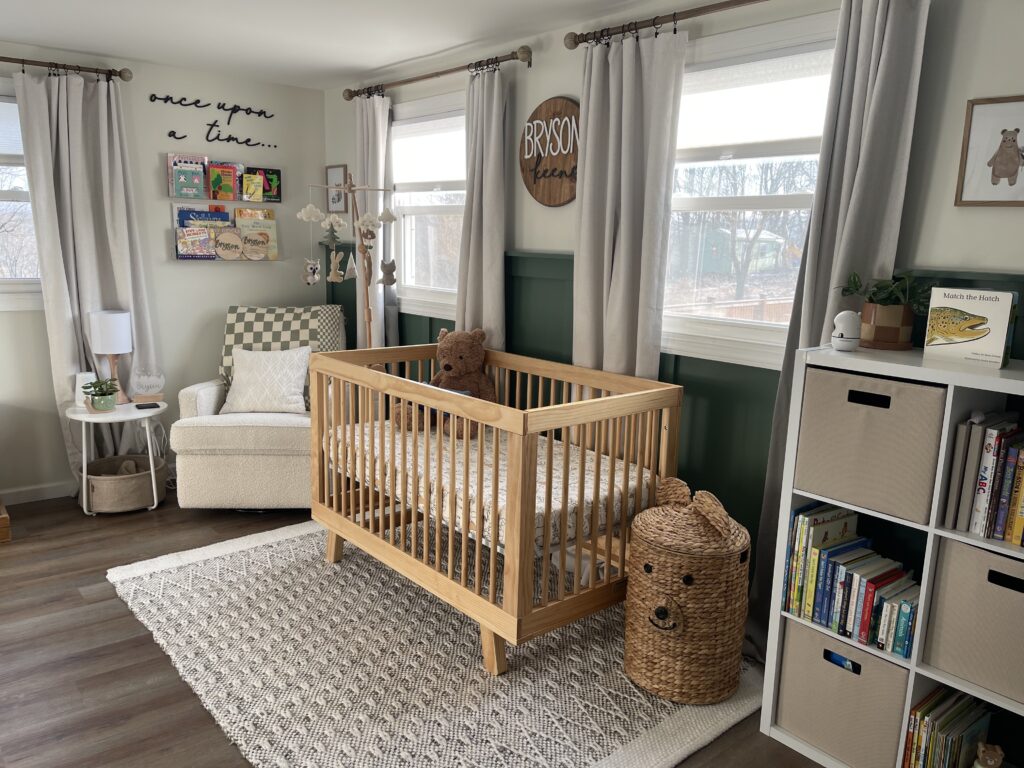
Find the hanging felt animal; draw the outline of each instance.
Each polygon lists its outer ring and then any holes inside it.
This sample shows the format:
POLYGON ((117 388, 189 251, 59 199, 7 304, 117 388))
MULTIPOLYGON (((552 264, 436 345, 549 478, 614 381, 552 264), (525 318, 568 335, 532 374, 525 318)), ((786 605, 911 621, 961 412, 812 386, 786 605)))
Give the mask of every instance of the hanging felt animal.
POLYGON ((332 251, 330 255, 330 271, 326 282, 335 283, 339 283, 343 282, 345 278, 340 269, 340 263, 345 253, 339 253, 336 251, 332 251))
POLYGON ((307 286, 312 286, 319 283, 321 277, 320 272, 320 264, 318 260, 312 259, 306 259, 305 264, 303 277, 304 281, 307 286))
POLYGON ((354 256, 349 259, 348 266, 345 272, 344 276, 344 280, 356 279, 357 273, 355 265, 356 260, 354 256))
POLYGON ((378 283, 386 286, 390 286, 396 284, 396 272, 397 262, 393 261, 381 261, 381 268, 382 276, 378 283))

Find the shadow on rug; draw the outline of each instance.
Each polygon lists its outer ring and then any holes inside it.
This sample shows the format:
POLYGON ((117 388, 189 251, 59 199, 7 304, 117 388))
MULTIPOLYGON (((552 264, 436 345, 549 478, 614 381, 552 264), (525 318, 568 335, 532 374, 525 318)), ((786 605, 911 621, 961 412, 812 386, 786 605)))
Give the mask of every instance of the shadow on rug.
POLYGON ((481 667, 478 625, 351 545, 338 565, 324 563, 325 532, 311 522, 117 568, 107 572, 119 595, 145 625, 225 733, 256 768, 294 768, 424 766, 673 766, 759 708, 762 680, 759 668, 745 668, 738 693, 725 703, 702 707, 675 705, 633 686, 623 672, 623 610, 618 605, 509 650, 509 673, 495 679, 481 667))

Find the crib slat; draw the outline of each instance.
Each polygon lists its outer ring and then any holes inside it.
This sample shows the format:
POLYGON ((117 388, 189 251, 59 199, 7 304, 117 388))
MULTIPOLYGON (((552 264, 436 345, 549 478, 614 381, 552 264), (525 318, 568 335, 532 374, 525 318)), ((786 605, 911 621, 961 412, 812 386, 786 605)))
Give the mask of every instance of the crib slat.
POLYGON ((510 369, 506 368, 504 370, 504 395, 503 404, 507 406, 510 405, 511 390, 510 387, 511 374, 510 369))
POLYGON ((340 514, 341 506, 341 492, 340 487, 341 465, 339 451, 338 435, 337 431, 340 420, 341 398, 342 381, 337 378, 331 377, 331 421, 330 428, 326 436, 326 444, 325 453, 332 458, 331 463, 332 508, 336 514, 340 514))
MULTIPOLYGON (((561 432, 562 438, 562 491, 560 517, 560 543, 559 550, 558 599, 562 600, 565 596, 565 585, 566 577, 568 501, 570 478, 570 450, 571 442, 569 430, 563 428, 561 432)), ((567 394, 568 382, 563 382, 562 392, 563 402, 567 402, 567 394)))
POLYGON ((432 517, 431 480, 432 473, 431 458, 431 442, 430 425, 431 413, 429 409, 424 409, 424 415, 423 430, 424 438, 423 503, 422 560, 424 564, 429 564, 430 534, 430 526, 432 517))
POLYGON ((618 551, 619 573, 619 579, 624 578, 626 561, 625 557, 626 541, 629 528, 629 521, 638 511, 637 507, 639 500, 639 487, 637 486, 633 493, 632 510, 628 505, 630 483, 629 479, 632 451, 632 447, 635 442, 636 416, 631 414, 624 423, 628 425, 623 443, 623 474, 622 483, 624 498, 620 517, 618 551))
POLYGON ((540 598, 541 605, 547 605, 549 594, 549 579, 551 535, 553 460, 553 430, 549 430, 545 437, 545 490, 543 518, 542 564, 541 569, 540 598))
POLYGON ((388 536, 389 543, 395 544, 397 535, 396 524, 396 474, 397 470, 396 459, 396 431, 395 426, 396 412, 395 408, 396 400, 393 395, 387 396, 388 403, 390 442, 389 452, 390 460, 388 472, 389 480, 389 495, 390 499, 389 514, 390 522, 388 536))
POLYGON ((436 486, 435 490, 436 506, 436 516, 434 522, 434 529, 435 557, 434 568, 440 573, 442 565, 442 532, 444 520, 443 463, 444 450, 443 435, 443 422, 446 414, 439 411, 437 416, 436 433, 436 486))
POLYGON ((657 447, 656 432, 655 428, 657 424, 654 411, 649 411, 648 416, 649 425, 648 428, 648 440, 649 470, 648 480, 649 484, 647 497, 649 506, 656 503, 657 471, 657 460, 656 453, 657 447))
POLYGON ((354 523, 357 519, 358 501, 356 496, 358 488, 356 469, 356 452, 355 435, 357 386, 353 383, 348 383, 347 424, 348 438, 346 442, 346 455, 348 479, 349 496, 349 517, 354 523))
POLYGON ((321 471, 323 502, 326 506, 330 504, 330 468, 331 454, 329 437, 330 433, 330 412, 329 401, 331 394, 331 378, 323 375, 320 390, 322 397, 318 410, 318 416, 320 420, 320 440, 323 457, 323 467, 321 471))
MULTIPOLYGON (((614 515, 616 500, 616 488, 615 484, 616 466, 620 428, 619 427, 620 419, 609 420, 609 431, 611 435, 608 441, 609 471, 608 476, 604 548, 605 568, 604 583, 609 583, 611 579, 611 569, 612 537, 614 522, 614 515)), ((625 509, 625 497, 620 504, 620 510, 625 509)))
POLYGON ((409 402, 408 407, 411 411, 412 455, 412 476, 411 532, 410 554, 415 559, 417 555, 417 548, 419 533, 419 519, 420 499, 419 484, 420 480, 419 457, 419 405, 409 402))
POLYGON ((470 472, 470 436, 473 423, 463 417, 463 437, 462 484, 461 547, 461 574, 460 583, 464 588, 467 583, 469 517, 470 513, 469 504, 470 472))
POLYGON ((384 538, 386 534, 385 515, 385 498, 387 486, 386 481, 386 456, 384 427, 385 407, 385 398, 383 390, 377 392, 377 406, 375 416, 378 432, 378 443, 375 453, 375 459, 377 464, 378 512, 379 510, 378 529, 380 537, 384 538))
POLYGON ((597 569, 597 546, 599 519, 602 458, 600 447, 602 443, 604 428, 604 421, 595 422, 594 449, 594 476, 592 492, 593 493, 590 511, 589 544, 589 586, 592 588, 596 586, 597 569))
POLYGON ((484 456, 486 429, 486 424, 480 423, 478 432, 476 448, 477 463, 476 470, 475 531, 474 580, 474 591, 476 595, 481 595, 481 581, 483 542, 483 486, 484 456))
POLYGON ((649 411, 638 415, 639 429, 637 447, 637 461, 636 492, 639 498, 637 504, 639 508, 643 508, 643 499, 646 482, 645 473, 647 470, 647 440, 649 411))
MULTIPOLYGON (((408 404, 404 399, 399 401, 399 412, 397 416, 400 422, 401 453, 400 457, 401 487, 401 502, 399 506, 400 522, 400 547, 402 551, 406 552, 409 496, 408 489, 408 442, 407 438, 408 428, 406 415, 408 404)), ((396 417, 393 412, 392 419, 396 417)))
POLYGON ((586 454, 592 426, 590 422, 577 427, 578 443, 578 491, 575 532, 576 532, 574 574, 575 587, 574 594, 581 592, 583 582, 582 565, 583 543, 583 518, 585 503, 586 454))
MULTIPOLYGON (((489 577, 488 596, 491 603, 497 603, 497 577, 496 572, 498 548, 499 514, 498 498, 499 484, 500 443, 501 433, 497 427, 492 427, 493 440, 492 445, 492 463, 491 496, 492 503, 491 516, 491 528, 489 558, 489 577)), ((507 370, 506 372, 506 387, 507 385, 507 370)))
POLYGON ((454 540, 457 496, 458 492, 456 469, 456 436, 460 418, 453 414, 450 418, 449 441, 449 477, 447 489, 448 493, 447 555, 448 565, 448 578, 452 580, 454 572, 454 540))

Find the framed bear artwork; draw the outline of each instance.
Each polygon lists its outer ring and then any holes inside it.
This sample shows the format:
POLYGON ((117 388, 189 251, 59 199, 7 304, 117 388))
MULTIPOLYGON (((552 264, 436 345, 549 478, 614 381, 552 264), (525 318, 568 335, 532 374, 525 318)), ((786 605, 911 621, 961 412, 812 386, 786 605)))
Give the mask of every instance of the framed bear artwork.
POLYGON ((1024 95, 973 99, 967 105, 955 205, 960 206, 1024 206, 1024 137, 1020 134, 1024 126, 1024 95))

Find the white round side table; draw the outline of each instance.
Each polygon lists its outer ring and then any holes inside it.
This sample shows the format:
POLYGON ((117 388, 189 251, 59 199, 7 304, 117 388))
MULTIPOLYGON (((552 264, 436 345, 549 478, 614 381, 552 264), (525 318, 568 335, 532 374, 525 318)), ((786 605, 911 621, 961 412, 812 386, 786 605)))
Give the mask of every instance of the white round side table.
POLYGON ((77 406, 69 407, 66 411, 66 415, 69 420, 81 421, 82 427, 82 472, 81 505, 85 514, 92 516, 95 512, 90 512, 88 506, 88 447, 92 437, 92 424, 100 424, 121 423, 141 420, 145 429, 153 495, 153 503, 148 509, 153 510, 159 504, 156 483, 156 466, 154 461, 151 428, 151 419, 163 413, 169 407, 163 401, 154 408, 139 409, 133 403, 117 405, 113 411, 92 412, 83 407, 77 406))

